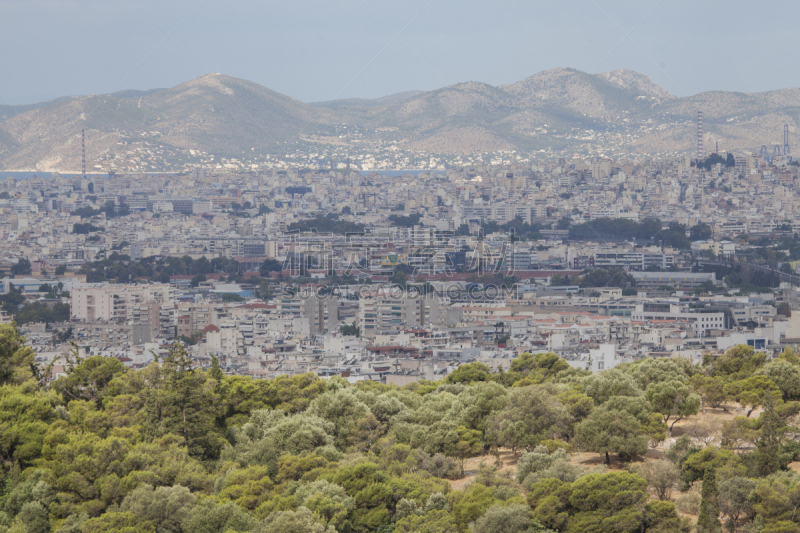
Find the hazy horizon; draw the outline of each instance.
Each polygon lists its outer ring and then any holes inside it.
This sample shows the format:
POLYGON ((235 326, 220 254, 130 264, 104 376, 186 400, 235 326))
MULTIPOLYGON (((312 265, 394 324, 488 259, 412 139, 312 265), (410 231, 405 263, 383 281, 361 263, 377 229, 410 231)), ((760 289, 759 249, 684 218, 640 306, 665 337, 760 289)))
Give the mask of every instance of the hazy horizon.
POLYGON ((0 0, 0 46, 8 52, 0 58, 0 104, 29 104, 66 96, 171 87, 211 71, 246 79, 307 103, 347 98, 376 98, 410 90, 426 91, 468 81, 478 81, 497 86, 512 83, 549 68, 566 67, 592 73, 626 69, 642 73, 678 97, 713 90, 757 92, 800 86, 795 70, 781 67, 782 51, 793 49, 792 15, 800 14, 800 5, 785 0, 764 6, 738 1, 712 1, 698 5, 685 1, 670 2, 598 1, 538 5, 509 1, 491 5, 451 0, 411 0, 402 5, 386 2, 345 2, 334 6, 317 0, 302 3, 266 4, 245 0, 235 6, 215 0, 177 0, 166 5, 150 0, 111 4, 95 0, 0 0))

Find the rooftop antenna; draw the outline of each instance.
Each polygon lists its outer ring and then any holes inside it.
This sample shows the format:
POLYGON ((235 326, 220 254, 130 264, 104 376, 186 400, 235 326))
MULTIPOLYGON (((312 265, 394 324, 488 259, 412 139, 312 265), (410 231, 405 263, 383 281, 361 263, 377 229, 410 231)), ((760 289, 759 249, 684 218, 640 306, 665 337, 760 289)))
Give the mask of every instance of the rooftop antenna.
POLYGON ((703 135, 703 131, 702 120, 703 115, 702 111, 698 111, 698 121, 697 144, 697 153, 698 159, 704 159, 703 135))
POLYGON ((82 129, 82 179, 86 180, 86 159, 85 138, 85 131, 86 130, 82 129))

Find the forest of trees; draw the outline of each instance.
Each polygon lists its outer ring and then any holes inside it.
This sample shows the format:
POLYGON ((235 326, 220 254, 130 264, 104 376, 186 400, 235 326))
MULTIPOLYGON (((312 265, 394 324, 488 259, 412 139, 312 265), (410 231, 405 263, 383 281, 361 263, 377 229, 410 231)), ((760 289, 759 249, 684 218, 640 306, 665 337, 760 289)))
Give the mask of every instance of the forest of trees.
POLYGON ((112 218, 122 216, 126 216, 130 214, 130 208, 126 205, 116 206, 113 201, 108 201, 100 208, 96 210, 88 206, 79 208, 73 211, 72 214, 79 216, 82 218, 90 218, 98 215, 104 212, 107 218, 112 218))
MULTIPOLYGON (((0 309, 8 313, 19 324, 39 322, 51 323, 69 320, 70 316, 70 305, 62 302, 50 302, 28 301, 25 297, 23 291, 11 284, 10 290, 0 296, 0 309)), ((40 287, 40 292, 45 292, 48 298, 57 299, 60 292, 60 287, 45 284, 40 287)))
POLYGON ((577 225, 571 226, 569 234, 571 238, 623 240, 629 240, 634 239, 641 240, 652 239, 661 231, 662 227, 661 221, 656 219, 649 219, 640 223, 625 219, 619 219, 602 218, 577 225))
POLYGON ((287 227, 287 232, 300 231, 298 232, 315 231, 319 233, 328 233, 345 235, 348 234, 356 234, 363 233, 365 226, 359 223, 349 222, 338 219, 338 215, 330 214, 326 216, 320 215, 312 219, 306 219, 291 223, 287 227))
POLYGON ((399 215, 393 214, 395 215, 389 215, 388 220, 394 226, 410 228, 418 224, 422 217, 418 214, 412 214, 407 216, 399 215))
POLYGON ((73 233, 78 234, 87 235, 94 232, 102 231, 104 228, 96 226, 90 223, 75 223, 73 226, 73 233))
POLYGON ((716 153, 712 153, 705 159, 691 164, 708 171, 717 164, 721 164, 725 167, 735 167, 735 159, 733 153, 727 153, 725 158, 716 153))
POLYGON ((572 367, 554 354, 521 354, 506 372, 494 373, 480 362, 463 365, 441 382, 419 382, 400 387, 365 381, 354 385, 339 377, 324 380, 310 374, 266 380, 224 375, 214 358, 208 370, 194 368, 182 344, 142 370, 130 370, 115 358, 68 356, 65 375, 51 383, 13 324, 0 325, 0 532, 47 533, 144 532, 379 533, 688 532, 697 516, 697 531, 786 532, 799 530, 800 475, 787 467, 800 451, 800 360, 788 349, 773 361, 744 345, 697 365, 682 359, 646 359, 594 374, 572 367), (697 426, 681 426, 682 434, 660 459, 641 460, 649 448, 664 441, 677 423, 708 409, 728 408, 731 412, 711 438, 697 426), (577 465, 569 456, 578 447, 614 464, 577 465), (487 457, 469 481, 454 487, 451 481, 463 478, 466 459, 480 455, 487 457), (516 469, 496 468, 499 451, 518 455, 516 469))
POLYGON ((544 226, 536 223, 530 224, 518 217, 510 221, 501 224, 494 221, 483 221, 481 225, 481 229, 484 234, 488 234, 496 232, 512 233, 514 239, 527 240, 534 240, 541 239, 540 231, 544 226))
POLYGON ((710 227, 706 224, 698 224, 689 228, 676 222, 672 222, 663 230, 661 221, 657 219, 649 219, 639 222, 623 219, 601 218, 569 227, 569 238, 604 240, 612 241, 649 240, 667 246, 683 249, 690 248, 691 242, 710 238, 712 232, 710 227), (689 236, 685 235, 688 229, 689 236))
POLYGON ((129 256, 113 252, 107 259, 84 263, 79 272, 87 276, 87 282, 94 283, 105 281, 111 281, 117 283, 125 283, 132 282, 137 278, 142 278, 158 282, 169 282, 171 276, 180 275, 195 275, 215 273, 238 274, 244 269, 236 260, 225 257, 209 259, 202 256, 197 259, 193 259, 189 256, 158 259, 151 257, 143 258, 138 261, 131 261, 129 256))
POLYGON ((30 261, 25 258, 20 258, 18 262, 11 266, 10 272, 12 276, 19 276, 30 275, 32 271, 32 266, 30 261))

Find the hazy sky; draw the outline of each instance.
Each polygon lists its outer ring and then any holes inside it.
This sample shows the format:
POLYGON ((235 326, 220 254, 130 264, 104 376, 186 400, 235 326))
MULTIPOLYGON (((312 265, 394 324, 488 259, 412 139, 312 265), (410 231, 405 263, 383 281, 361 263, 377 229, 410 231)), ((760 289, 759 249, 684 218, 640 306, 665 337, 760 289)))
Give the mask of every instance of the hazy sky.
POLYGON ((210 71, 248 79, 305 102, 350 97, 370 98, 413 89, 427 90, 471 80, 497 85, 514 82, 547 68, 569 67, 594 73, 624 68, 643 72, 675 95, 683 96, 707 90, 762 91, 800 85, 800 73, 795 60, 800 3, 795 0, 776 1, 700 0, 477 1, 469 0, 292 0, 280 2, 249 0, 0 0, 0 104, 30 103, 65 95, 106 93, 118 90, 173 86, 210 71))

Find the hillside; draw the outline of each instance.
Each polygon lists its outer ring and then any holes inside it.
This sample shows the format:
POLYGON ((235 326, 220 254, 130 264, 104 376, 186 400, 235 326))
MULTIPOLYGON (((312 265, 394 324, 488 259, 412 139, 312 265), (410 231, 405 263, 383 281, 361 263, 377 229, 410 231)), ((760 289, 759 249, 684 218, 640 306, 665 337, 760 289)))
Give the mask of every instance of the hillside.
POLYGON ((333 108, 362 107, 376 107, 405 100, 421 94, 425 91, 411 91, 406 91, 373 99, 358 98, 340 99, 328 101, 316 102, 310 104, 318 107, 333 108))
POLYGON ((660 104, 660 98, 651 92, 664 93, 663 89, 653 84, 658 90, 643 94, 637 87, 611 82, 605 75, 593 75, 570 69, 550 69, 513 84, 501 87, 507 92, 515 96, 524 107, 546 109, 561 109, 593 118, 611 121, 617 120, 621 116, 651 107, 651 103, 660 104))
POLYGON ((247 81, 216 74, 209 74, 169 89, 150 92, 125 92, 108 95, 83 96, 58 101, 17 114, 0 123, 0 168, 75 169, 80 166, 80 133, 85 128, 92 159, 97 160, 99 155, 114 152, 120 144, 144 137, 155 144, 176 150, 196 150, 218 155, 233 155, 254 149, 263 151, 267 146, 295 138, 307 129, 313 133, 319 125, 336 121, 328 110, 316 108, 247 81))
POLYGON ((717 91, 677 98, 644 75, 625 69, 593 75, 572 69, 558 68, 544 71, 515 83, 496 87, 481 82, 466 82, 427 92, 410 91, 376 99, 349 99, 307 104, 248 81, 212 73, 171 88, 63 98, 40 104, 0 107, 0 169, 73 170, 80 166, 80 131, 86 129, 89 167, 105 168, 112 161, 124 167, 128 158, 145 153, 153 170, 175 164, 200 163, 198 154, 246 159, 263 154, 285 154, 287 142, 301 152, 315 152, 323 145, 375 150, 386 142, 396 142, 400 149, 446 154, 463 154, 509 150, 565 150, 589 153, 598 150, 644 153, 684 153, 693 151, 697 109, 703 109, 707 146, 719 142, 721 150, 757 150, 762 145, 782 144, 783 124, 789 124, 792 132, 800 125, 800 89, 794 88, 751 94, 717 91), (356 130, 358 141, 350 137, 356 130))

